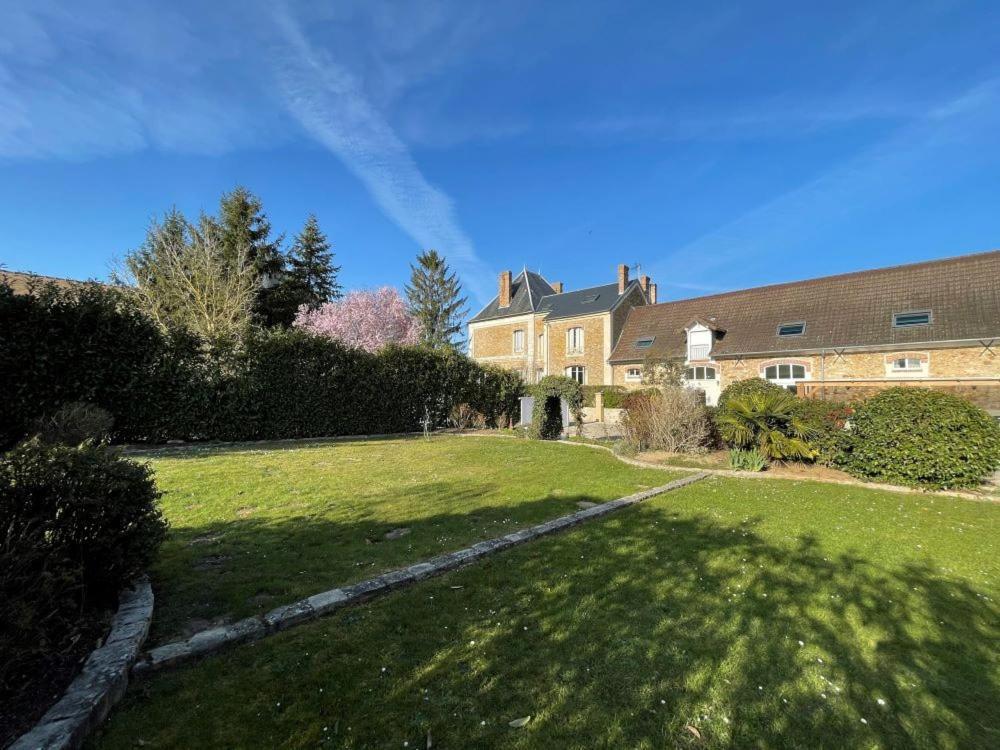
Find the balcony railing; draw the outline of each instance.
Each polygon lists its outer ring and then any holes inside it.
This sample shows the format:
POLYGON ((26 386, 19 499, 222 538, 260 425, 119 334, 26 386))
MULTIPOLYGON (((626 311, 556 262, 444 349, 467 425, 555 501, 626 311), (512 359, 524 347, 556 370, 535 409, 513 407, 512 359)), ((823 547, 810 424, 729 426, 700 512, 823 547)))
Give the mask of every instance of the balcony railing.
POLYGON ((688 361, 694 361, 706 360, 710 358, 711 344, 700 344, 698 345, 690 345, 688 351, 688 361))

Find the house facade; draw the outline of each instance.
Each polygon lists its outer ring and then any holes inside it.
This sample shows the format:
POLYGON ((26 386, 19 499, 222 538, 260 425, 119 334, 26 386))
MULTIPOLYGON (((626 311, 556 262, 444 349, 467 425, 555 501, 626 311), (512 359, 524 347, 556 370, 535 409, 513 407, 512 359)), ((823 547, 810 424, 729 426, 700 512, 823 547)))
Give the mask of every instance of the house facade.
POLYGON ((656 287, 646 276, 630 281, 628 267, 620 264, 616 283, 565 292, 560 282, 548 282, 538 274, 524 270, 515 278, 509 270, 499 275, 497 296, 471 319, 468 328, 469 354, 479 361, 518 371, 531 384, 547 375, 556 374, 568 376, 585 385, 611 385, 613 374, 610 357, 632 309, 655 301, 656 287))
MULTIPOLYGON (((839 399, 862 397, 891 385, 919 385, 953 391, 1000 416, 1000 250, 915 264, 838 275, 656 304, 654 285, 640 283, 634 301, 610 307, 594 335, 593 347, 587 335, 594 323, 585 328, 581 354, 573 354, 586 369, 585 383, 642 388, 658 363, 669 361, 683 364, 686 386, 703 391, 708 404, 714 405, 726 384, 757 376, 795 390, 800 396, 839 399)), ((539 338, 535 349, 525 349, 513 358, 512 328, 493 330, 474 319, 469 330, 473 343, 472 356, 526 372, 569 374, 570 360, 563 343, 568 328, 585 326, 586 315, 547 318, 540 306, 520 313, 526 331, 539 338)))

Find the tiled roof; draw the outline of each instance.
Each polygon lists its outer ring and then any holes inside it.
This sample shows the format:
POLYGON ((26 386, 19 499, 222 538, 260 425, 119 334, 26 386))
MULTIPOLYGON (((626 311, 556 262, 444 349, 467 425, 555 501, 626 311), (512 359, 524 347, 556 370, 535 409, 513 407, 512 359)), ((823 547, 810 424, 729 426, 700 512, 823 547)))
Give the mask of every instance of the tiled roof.
POLYGON ((26 294, 30 289, 40 287, 46 284, 51 283, 61 288, 70 288, 86 283, 81 281, 22 272, 10 271, 0 269, 0 283, 5 283, 11 287, 15 294, 26 294))
POLYGON ((708 321, 716 330, 713 356, 779 353, 844 347, 901 345, 986 338, 1000 335, 1000 250, 972 255, 774 285, 634 308, 609 360, 623 362, 653 358, 684 357, 686 344, 685 327, 695 320, 708 321), (893 314, 911 311, 931 311, 931 324, 902 328, 893 327, 893 314), (776 330, 780 324, 805 321, 803 335, 779 337, 776 330), (637 350, 635 341, 645 336, 656 336, 652 347, 637 350))
POLYGON ((543 297, 554 293, 554 289, 538 274, 525 270, 511 281, 511 304, 505 308, 499 307, 499 297, 494 297, 489 304, 473 317, 470 322, 474 322, 501 318, 530 313, 536 311, 543 297))

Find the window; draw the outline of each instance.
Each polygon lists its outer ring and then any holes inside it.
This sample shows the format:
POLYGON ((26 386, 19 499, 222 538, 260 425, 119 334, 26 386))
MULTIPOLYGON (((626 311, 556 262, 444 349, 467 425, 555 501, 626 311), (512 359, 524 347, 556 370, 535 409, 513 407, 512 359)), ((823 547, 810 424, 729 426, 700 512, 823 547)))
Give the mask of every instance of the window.
POLYGON ((640 382, 642 378, 642 369, 639 367, 630 367, 626 369, 625 380, 631 382, 640 382))
POLYGON ((928 325, 931 321, 931 311, 911 311, 913 312, 895 313, 893 316, 893 327, 907 327, 923 325, 928 325))
POLYGON ((574 327, 567 330, 567 354, 582 354, 584 349, 584 333, 582 327, 574 327))
POLYGON ((574 380, 582 385, 585 384, 585 367, 577 365, 573 366, 567 367, 565 371, 566 376, 574 380))
POLYGON ((777 331, 777 336, 796 336, 803 335, 805 330, 805 321, 801 322, 785 323, 779 325, 777 331))
POLYGON ((895 371, 920 371, 922 368, 922 364, 920 359, 916 357, 900 357, 893 361, 892 369, 895 371))
POLYGON ((639 349, 646 349, 650 347, 655 339, 654 335, 649 337, 645 337, 638 339, 635 343, 635 347, 639 349))
POLYGON ((516 353, 520 353, 524 351, 524 347, 525 335, 523 330, 518 329, 513 331, 513 351, 516 353))
POLYGON ((716 371, 714 367, 697 366, 697 367, 687 368, 686 377, 687 380, 716 380, 716 371))
POLYGON ((772 381, 800 379, 805 379, 805 366, 796 364, 780 364, 768 366, 765 370, 765 379, 772 381))

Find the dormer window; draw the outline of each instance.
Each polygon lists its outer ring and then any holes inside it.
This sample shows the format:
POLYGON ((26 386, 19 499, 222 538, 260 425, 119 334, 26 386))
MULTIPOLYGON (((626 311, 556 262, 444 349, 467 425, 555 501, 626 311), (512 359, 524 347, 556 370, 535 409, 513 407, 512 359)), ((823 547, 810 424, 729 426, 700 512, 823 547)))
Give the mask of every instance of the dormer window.
POLYGON ((703 325, 699 324, 688 329, 687 336, 688 361, 701 361, 710 359, 713 340, 713 332, 708 328, 703 325))
POLYGON ((778 326, 777 335, 781 337, 794 336, 799 336, 804 334, 805 328, 805 321, 798 321, 800 322, 783 323, 778 326))
POLYGON ((913 311, 893 314, 893 327, 900 328, 925 325, 931 324, 931 311, 913 311))
POLYGON ((646 349, 650 348, 655 339, 654 335, 649 337, 643 337, 636 340, 635 344, 635 348, 640 349, 646 349))

